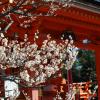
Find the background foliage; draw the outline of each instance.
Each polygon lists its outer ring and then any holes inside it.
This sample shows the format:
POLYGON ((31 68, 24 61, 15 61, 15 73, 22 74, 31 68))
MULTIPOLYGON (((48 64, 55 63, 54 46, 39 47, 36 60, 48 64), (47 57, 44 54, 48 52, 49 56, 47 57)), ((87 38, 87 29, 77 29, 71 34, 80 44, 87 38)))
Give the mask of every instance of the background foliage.
MULTIPOLYGON (((89 81, 93 82, 96 81, 96 71, 95 56, 95 52, 93 51, 85 50, 81 50, 80 48, 79 53, 77 59, 72 68, 72 74, 73 82, 85 82, 89 81)), ((67 78, 67 72, 63 67, 62 72, 62 74, 64 78, 67 78)))
POLYGON ((85 82, 89 81, 93 82, 96 81, 96 71, 95 56, 95 52, 93 51, 84 50, 80 50, 78 56, 78 57, 72 69, 73 81, 74 82, 85 82))

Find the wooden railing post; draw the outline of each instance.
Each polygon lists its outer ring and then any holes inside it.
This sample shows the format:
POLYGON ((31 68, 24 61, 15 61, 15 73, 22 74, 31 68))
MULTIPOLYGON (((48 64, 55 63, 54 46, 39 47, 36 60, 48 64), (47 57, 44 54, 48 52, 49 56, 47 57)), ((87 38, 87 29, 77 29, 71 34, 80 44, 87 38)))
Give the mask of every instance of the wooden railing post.
POLYGON ((96 72, 97 76, 98 88, 98 100, 100 100, 100 47, 99 45, 96 49, 96 72))

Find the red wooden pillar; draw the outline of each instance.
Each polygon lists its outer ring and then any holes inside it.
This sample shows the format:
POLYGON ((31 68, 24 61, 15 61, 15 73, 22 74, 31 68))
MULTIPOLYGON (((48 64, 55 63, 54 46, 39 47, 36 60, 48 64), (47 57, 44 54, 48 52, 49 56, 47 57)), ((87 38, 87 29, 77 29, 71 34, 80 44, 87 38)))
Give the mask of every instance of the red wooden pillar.
POLYGON ((72 84, 72 70, 70 69, 71 70, 67 70, 67 79, 68 91, 69 91, 72 84))
POLYGON ((67 77, 70 85, 71 83, 72 85, 72 70, 71 69, 67 71, 67 77))
POLYGON ((96 71, 98 84, 98 100, 100 100, 100 46, 97 46, 96 51, 96 71))
POLYGON ((38 89, 33 89, 32 92, 32 100, 39 100, 39 96, 38 89))
POLYGON ((33 88, 32 91, 32 100, 43 100, 42 89, 40 88, 33 88))
POLYGON ((5 97, 4 85, 4 81, 0 79, 0 97, 5 97))

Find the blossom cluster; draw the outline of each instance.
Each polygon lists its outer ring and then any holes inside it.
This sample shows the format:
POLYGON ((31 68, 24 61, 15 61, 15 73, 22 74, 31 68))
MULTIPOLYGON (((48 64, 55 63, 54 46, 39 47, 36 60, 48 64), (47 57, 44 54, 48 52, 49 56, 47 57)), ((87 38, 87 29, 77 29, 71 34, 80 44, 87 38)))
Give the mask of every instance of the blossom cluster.
POLYGON ((43 16, 57 16, 57 10, 60 10, 58 9, 69 7, 71 5, 71 1, 73 0, 39 0, 39 3, 38 0, 8 0, 10 1, 5 3, 5 1, 0 1, 0 5, 4 5, 2 6, 0 6, 1 8, 0 7, 1 11, 0 16, 2 17, 1 19, 8 23, 7 20, 8 16, 11 16, 13 19, 12 18, 12 22, 14 19, 17 19, 17 20, 19 24, 18 26, 19 26, 26 29, 27 28, 33 27, 32 26, 32 21, 33 23, 35 19, 36 20, 38 17, 43 16), (45 8, 48 9, 45 13, 40 10, 37 14, 37 11, 42 7, 44 7, 45 10, 45 8), (14 16, 15 18, 13 18, 14 16))
POLYGON ((76 57, 78 53, 78 48, 74 46, 73 41, 74 40, 62 40, 62 42, 58 43, 54 40, 51 39, 50 35, 47 35, 47 40, 44 40, 40 48, 36 42, 32 43, 28 42, 28 37, 26 33, 23 42, 20 42, 16 40, 9 40, 9 39, 4 37, 3 33, 1 33, 0 39, 1 43, 0 50, 0 67, 1 69, 14 68, 20 68, 20 78, 26 81, 26 82, 30 82, 32 84, 38 84, 42 82, 44 82, 50 77, 53 75, 63 67, 63 65, 66 65, 66 69, 68 70, 71 69, 73 64, 76 59, 76 57))

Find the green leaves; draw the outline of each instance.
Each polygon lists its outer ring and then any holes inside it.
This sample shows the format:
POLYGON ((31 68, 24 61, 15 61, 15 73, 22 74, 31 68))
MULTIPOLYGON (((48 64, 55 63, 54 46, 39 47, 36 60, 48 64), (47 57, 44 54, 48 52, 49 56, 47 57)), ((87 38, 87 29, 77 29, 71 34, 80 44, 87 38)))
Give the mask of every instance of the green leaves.
MULTIPOLYGON (((92 82, 96 81, 96 71, 95 56, 95 52, 94 51, 84 50, 80 50, 76 60, 73 66, 72 70, 72 74, 73 82, 81 82, 92 81, 92 82)), ((64 78, 68 78, 65 76, 67 76, 67 72, 64 67, 62 70, 62 75, 64 78)))
POLYGON ((73 75, 74 77, 73 78, 75 82, 78 82, 77 78, 78 79, 80 79, 78 80, 82 82, 85 81, 95 81, 96 80, 96 76, 95 61, 95 52, 93 51, 84 50, 80 50, 79 53, 77 60, 75 63, 75 66, 74 64, 72 71, 73 69, 73 75))

